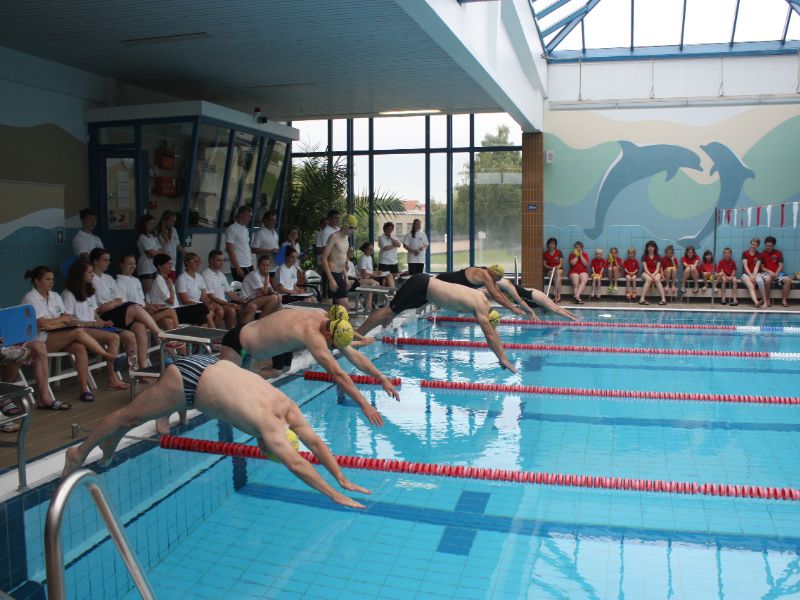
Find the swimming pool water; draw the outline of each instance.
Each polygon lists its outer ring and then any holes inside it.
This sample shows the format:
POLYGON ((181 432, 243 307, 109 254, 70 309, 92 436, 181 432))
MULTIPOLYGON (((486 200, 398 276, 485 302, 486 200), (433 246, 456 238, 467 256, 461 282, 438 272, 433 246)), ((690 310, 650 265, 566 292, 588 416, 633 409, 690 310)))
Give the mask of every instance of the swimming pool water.
MULTIPOLYGON (((138 456, 114 464, 103 476, 159 598, 786 598, 800 595, 800 502, 635 492, 481 481, 349 469, 346 476, 373 491, 363 512, 343 509, 303 485, 278 464, 143 448, 138 456)), ((381 370, 404 379, 399 403, 375 388, 361 387, 387 420, 384 428, 370 427, 358 407, 327 383, 290 380, 281 389, 299 402, 310 423, 337 454, 506 469, 800 488, 800 406, 529 395, 420 389, 419 379, 598 388, 796 396, 800 362, 756 359, 510 351, 521 373, 502 372, 490 351, 418 346, 396 347, 378 342, 365 350, 381 370)), ((508 342, 675 348, 743 349, 800 352, 800 336, 772 333, 651 331, 500 326, 500 336, 508 342)), ((116 554, 84 497, 70 505, 65 536, 68 587, 74 598, 138 597, 116 554)), ((24 510, 29 580, 42 581, 41 534, 46 502, 24 510)), ((420 322, 403 327, 396 335, 456 339, 482 339, 475 325, 420 322)), ((715 314, 608 311, 614 321, 734 323, 733 319, 715 314)), ((247 440, 244 435, 209 421, 186 434, 196 438, 247 440)), ((797 327, 799 320, 777 315, 756 315, 736 324, 797 327)))

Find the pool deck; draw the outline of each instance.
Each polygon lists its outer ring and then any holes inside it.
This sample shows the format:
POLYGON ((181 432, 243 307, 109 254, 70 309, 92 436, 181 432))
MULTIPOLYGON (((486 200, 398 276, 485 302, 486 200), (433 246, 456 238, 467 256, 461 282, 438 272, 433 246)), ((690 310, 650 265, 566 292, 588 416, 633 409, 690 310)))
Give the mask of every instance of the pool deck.
MULTIPOLYGON (((26 444, 29 472, 33 461, 51 455, 54 461, 63 463, 60 452, 85 437, 85 430, 91 430, 103 417, 127 404, 129 400, 129 390, 113 390, 105 387, 105 373, 99 373, 98 380, 97 400, 91 404, 78 400, 79 389, 76 380, 67 380, 55 391, 57 398, 70 403, 73 409, 67 411, 38 410, 34 408, 26 444), (81 432, 77 438, 72 437, 73 424, 78 424, 81 432)), ((569 310, 604 309, 620 309, 643 310, 649 309, 683 311, 727 311, 733 313, 751 313, 755 312, 800 314, 800 305, 794 304, 789 308, 782 307, 779 302, 768 309, 756 309, 748 300, 733 308, 715 303, 713 307, 706 301, 671 302, 665 308, 650 300, 650 305, 645 308, 632 301, 615 298, 592 301, 586 299, 582 306, 575 305, 570 297, 562 297, 561 306, 569 310)), ((16 433, 0 433, 0 498, 16 488, 16 433), (10 477, 13 473, 13 488, 9 488, 10 477)), ((155 431, 152 423, 147 423, 140 435, 154 435, 155 431)), ((177 415, 173 415, 173 423, 177 422, 177 415)))

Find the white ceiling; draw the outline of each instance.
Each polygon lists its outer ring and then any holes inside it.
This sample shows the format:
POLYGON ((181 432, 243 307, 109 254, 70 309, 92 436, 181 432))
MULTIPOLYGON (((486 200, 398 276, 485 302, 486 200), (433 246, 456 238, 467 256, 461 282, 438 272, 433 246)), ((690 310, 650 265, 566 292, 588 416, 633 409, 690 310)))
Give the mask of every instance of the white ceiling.
POLYGON ((294 120, 342 115, 372 115, 384 110, 434 108, 453 113, 501 110, 497 103, 392 0, 81 0, 73 3, 60 0, 4 0, 0 5, 0 45, 9 48, 184 99, 204 99, 250 112, 257 104, 271 120, 294 120), (123 40, 196 33, 207 32, 211 37, 179 41, 127 44, 123 40))

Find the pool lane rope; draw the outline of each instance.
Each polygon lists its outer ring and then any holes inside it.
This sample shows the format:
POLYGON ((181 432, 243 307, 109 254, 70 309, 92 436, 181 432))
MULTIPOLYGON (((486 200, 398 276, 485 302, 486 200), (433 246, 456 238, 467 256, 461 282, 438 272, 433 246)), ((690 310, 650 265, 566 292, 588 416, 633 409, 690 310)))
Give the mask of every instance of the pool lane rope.
MULTIPOLYGON (((659 391, 625 390, 582 388, 547 386, 501 384, 485 383, 459 382, 419 380, 418 385, 422 388, 467 391, 498 392, 517 394, 551 395, 614 398, 635 398, 657 400, 691 401, 757 404, 800 405, 800 397, 764 396, 732 394, 702 393, 659 391)), ((306 371, 305 380, 333 381, 332 377, 326 373, 306 371)), ((396 386, 401 384, 400 378, 392 378, 396 386)), ((367 383, 380 383, 376 381, 367 383)))
MULTIPOLYGON (((335 455, 335 460, 340 467, 347 468, 480 480, 499 481, 559 486, 646 492, 800 501, 800 489, 726 484, 685 482, 538 472, 412 462, 397 460, 335 455)), ((169 435, 161 435, 160 448, 255 459, 270 459, 258 447, 239 443, 202 440, 169 435)), ((300 455, 314 465, 320 463, 311 452, 299 451, 300 455)))
MULTIPOLYGON (((738 351, 697 349, 647 348, 631 347, 571 345, 538 344, 528 343, 502 343, 503 348, 510 350, 524 350, 558 352, 655 355, 705 357, 748 358, 779 360, 800 360, 800 353, 767 352, 763 351, 738 351)), ((386 344, 432 346, 481 349, 489 349, 488 343, 479 341, 420 338, 400 338, 384 336, 381 341, 386 344)))
MULTIPOLYGON (((329 373, 325 372, 307 371, 304 374, 304 380, 318 381, 333 382, 335 378, 329 373)), ((371 376, 352 374, 348 376, 354 383, 372 385, 382 385, 381 380, 371 376)), ((390 377, 389 380, 392 384, 397 386, 401 385, 401 379, 398 377, 390 377)))
MULTIPOLYGON (((755 333, 782 333, 796 335, 800 334, 800 327, 782 326, 741 326, 708 324, 662 323, 616 322, 568 321, 515 319, 501 319, 499 324, 508 325, 550 327, 608 328, 639 329, 664 329, 722 331, 731 331, 750 334, 755 333)), ((435 323, 449 322, 458 323, 474 323, 478 321, 473 317, 439 316, 432 316, 427 319, 435 323)))

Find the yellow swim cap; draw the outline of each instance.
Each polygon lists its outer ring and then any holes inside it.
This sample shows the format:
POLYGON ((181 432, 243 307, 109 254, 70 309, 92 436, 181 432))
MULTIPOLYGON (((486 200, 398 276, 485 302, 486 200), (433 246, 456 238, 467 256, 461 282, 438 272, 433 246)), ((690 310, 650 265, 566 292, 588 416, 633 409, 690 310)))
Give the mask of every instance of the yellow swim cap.
POLYGON ((327 314, 329 319, 333 321, 343 319, 341 320, 349 321, 349 314, 347 310, 344 306, 338 304, 334 304, 328 309, 327 314))
MULTIPOLYGON (((295 451, 299 451, 299 439, 295 432, 291 429, 287 429, 285 433, 286 439, 291 445, 295 451)), ((271 454, 268 459, 274 462, 282 462, 271 454)))
POLYGON ((329 326, 332 337, 333 344, 338 348, 345 348, 352 342, 354 335, 354 331, 352 326, 347 320, 341 319, 331 321, 329 326))
POLYGON ((351 214, 347 214, 344 220, 344 225, 347 226, 357 227, 358 225, 358 220, 356 216, 351 214))
POLYGON ((495 310, 491 310, 488 316, 490 323, 493 327, 497 327, 500 321, 501 315, 495 310))
POLYGON ((498 277, 502 278, 503 277, 505 272, 503 267, 498 264, 494 264, 489 267, 488 266, 488 270, 498 277))

